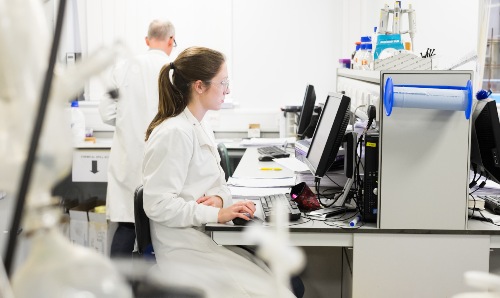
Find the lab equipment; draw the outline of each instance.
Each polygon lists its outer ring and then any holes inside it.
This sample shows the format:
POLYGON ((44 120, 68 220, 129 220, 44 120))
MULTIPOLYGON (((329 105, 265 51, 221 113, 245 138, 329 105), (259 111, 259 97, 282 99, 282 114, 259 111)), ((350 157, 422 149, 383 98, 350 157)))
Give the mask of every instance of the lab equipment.
MULTIPOLYGON (((11 278, 15 297, 75 297, 83 292, 102 297, 132 297, 131 290, 108 259, 96 252, 75 246, 59 232, 60 211, 54 207, 54 199, 51 195, 51 190, 55 183, 67 174, 71 165, 72 151, 69 119, 64 118, 64 104, 79 93, 87 79, 111 65, 119 55, 116 50, 102 50, 85 61, 63 69, 56 65, 57 51, 61 34, 66 1, 60 0, 52 47, 49 55, 50 29, 41 2, 28 0, 12 1, 0 0, 0 17, 3 21, 0 25, 0 116, 2 123, 0 127, 0 155, 9 157, 0 160, 0 189, 5 190, 11 198, 16 198, 16 207, 12 220, 11 231, 18 231, 24 213, 23 234, 32 237, 31 249, 27 258, 11 278), (11 47, 15 42, 20 47, 11 47)), ((5 256, 6 273, 10 275, 18 233, 9 233, 9 240, 5 256)))
POLYGON ((297 136, 300 140, 306 137, 311 137, 314 129, 309 129, 313 115, 316 98, 315 90, 313 85, 308 85, 307 84, 303 102, 300 113, 297 128, 297 136))
POLYGON ((361 45, 361 43, 362 42, 359 41, 355 42, 355 50, 351 55, 351 60, 350 67, 351 69, 355 69, 355 59, 356 55, 360 49, 361 45))
MULTIPOLYGON (((386 3, 381 10, 378 29, 380 30, 377 32, 382 35, 389 34, 404 34, 408 33, 410 36, 412 47, 412 49, 416 49, 415 48, 414 38, 417 31, 416 18, 416 13, 411 4, 409 4, 408 9, 401 9, 401 1, 395 1, 394 8, 390 9, 386 3), (408 14, 408 21, 409 29, 401 31, 401 19, 404 14, 408 14), (388 31, 389 14, 393 13, 393 18, 392 31, 388 31)), ((379 43, 378 42, 376 46, 377 48, 379 43)))
POLYGON ((372 44, 371 42, 366 44, 366 48, 363 57, 361 57, 361 69, 364 70, 372 70, 373 68, 373 57, 372 48, 372 44))
POLYGON ((371 37, 369 36, 361 36, 361 42, 359 50, 357 50, 354 56, 354 62, 353 69, 358 69, 356 70, 362 69, 362 61, 366 54, 368 45, 369 44, 371 43, 371 37))
POLYGON ((86 136, 86 130, 85 117, 82 111, 80 110, 78 101, 76 100, 75 100, 71 102, 70 114, 71 112, 71 128, 73 140, 73 144, 77 144, 84 141, 86 136))
POLYGON ((464 111, 466 119, 469 119, 472 111, 472 84, 469 79, 465 87, 449 86, 412 85, 394 85, 391 77, 388 77, 384 88, 384 105, 387 117, 391 115, 393 107, 408 108, 447 110, 464 111))

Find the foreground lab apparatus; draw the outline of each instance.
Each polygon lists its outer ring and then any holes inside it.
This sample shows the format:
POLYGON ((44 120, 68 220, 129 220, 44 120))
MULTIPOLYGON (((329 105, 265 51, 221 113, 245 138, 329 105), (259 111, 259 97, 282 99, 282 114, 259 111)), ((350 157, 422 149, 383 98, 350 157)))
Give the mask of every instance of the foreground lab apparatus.
MULTIPOLYGON (((11 280, 14 297, 79 297, 90 294, 94 297, 132 297, 131 290, 108 259, 91 250, 73 245, 59 232, 60 211, 55 208, 54 199, 51 195, 51 187, 69 172, 72 158, 72 148, 69 122, 64 111, 68 101, 79 92, 88 78, 110 66, 118 55, 117 49, 103 49, 83 62, 67 69, 54 68, 57 45, 55 41, 49 62, 49 42, 51 38, 49 27, 41 2, 36 0, 22 0, 16 1, 0 0, 0 94, 0 155, 8 158, 0 158, 0 190, 6 193, 8 199, 19 199, 18 186, 22 178, 28 177, 29 184, 27 189, 22 234, 31 238, 32 242, 30 253, 25 261, 16 271, 11 280), (32 164, 33 171, 26 171, 27 158, 34 145, 36 155, 32 164), (42 91, 47 91, 45 114, 41 113, 41 118, 37 113, 43 110, 44 97, 42 91), (41 130, 39 141, 35 136, 34 127, 41 130), (35 127, 35 119, 42 119, 40 127, 35 127)), ((65 1, 61 0, 59 6, 58 25, 61 26, 64 13, 65 1)), ((7 274, 11 267, 6 265, 7 274)), ((10 264, 11 258, 5 257, 10 264)))

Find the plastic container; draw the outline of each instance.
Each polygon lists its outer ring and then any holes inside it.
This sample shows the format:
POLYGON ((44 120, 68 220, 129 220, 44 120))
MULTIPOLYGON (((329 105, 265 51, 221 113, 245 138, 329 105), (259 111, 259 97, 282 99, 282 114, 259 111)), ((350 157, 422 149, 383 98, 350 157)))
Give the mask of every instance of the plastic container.
POLYGON ((362 36, 361 39, 361 44, 360 48, 357 52, 354 58, 354 60, 355 60, 353 69, 362 69, 362 60, 364 57, 367 50, 367 46, 370 42, 371 44, 371 37, 369 36, 362 36))
POLYGON ((71 109, 70 107, 71 115, 71 127, 73 142, 73 144, 77 144, 85 141, 86 134, 86 130, 85 117, 83 113, 80 109, 79 105, 77 100, 71 102, 71 109))
POLYGON ((356 45, 355 50, 352 54, 351 56, 351 60, 350 67, 352 69, 354 69, 355 59, 354 61, 355 57, 355 56, 360 49, 361 43, 362 42, 358 41, 354 44, 356 45))
POLYGON ((366 46, 365 52, 362 58, 361 65, 361 69, 364 70, 372 70, 373 68, 373 60, 372 45, 371 43, 367 43, 366 46))
POLYGON ((359 70, 360 68, 361 70, 361 61, 363 56, 364 56, 366 45, 362 43, 360 46, 359 50, 357 50, 353 60, 354 60, 353 65, 353 69, 359 70))
POLYGON ((372 56, 374 52, 375 51, 377 44, 378 36, 377 31, 377 27, 374 27, 373 33, 371 38, 372 48, 372 56))
POLYGON ((349 59, 339 59, 339 68, 347 68, 349 69, 351 65, 351 60, 349 59))

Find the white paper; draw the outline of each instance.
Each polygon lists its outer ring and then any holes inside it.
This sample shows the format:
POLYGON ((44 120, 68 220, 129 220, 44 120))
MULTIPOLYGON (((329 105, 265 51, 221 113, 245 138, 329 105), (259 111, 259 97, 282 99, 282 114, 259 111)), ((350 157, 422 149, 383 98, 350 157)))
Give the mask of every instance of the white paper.
POLYGON ((270 188, 253 188, 239 187, 235 187, 229 186, 230 193, 234 196, 255 196, 255 199, 258 199, 259 196, 271 195, 273 194, 288 193, 290 192, 290 188, 286 187, 276 188, 268 187, 270 188))
POLYGON ((294 186, 296 181, 295 177, 289 178, 267 179, 240 178, 230 177, 228 180, 227 184, 231 186, 246 187, 266 188, 269 187, 289 187, 294 186))
POLYGON ((500 215, 493 214, 491 213, 487 210, 478 211, 476 210, 473 212, 470 208, 468 211, 469 216, 471 216, 474 218, 481 220, 486 220, 492 223, 499 224, 500 222, 500 215))
POLYGON ((286 144, 291 144, 295 143, 295 138, 291 137, 293 138, 259 138, 243 139, 240 143, 241 146, 282 146, 286 144))
POLYGON ((287 157, 289 158, 284 158, 274 159, 273 161, 287 168, 296 172, 308 172, 309 170, 308 166, 304 163, 294 157, 287 157))

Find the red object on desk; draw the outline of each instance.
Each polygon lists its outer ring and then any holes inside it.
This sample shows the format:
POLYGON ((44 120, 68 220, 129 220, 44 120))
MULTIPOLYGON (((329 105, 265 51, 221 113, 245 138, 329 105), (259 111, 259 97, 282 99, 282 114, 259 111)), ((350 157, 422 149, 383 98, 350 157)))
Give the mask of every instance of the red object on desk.
POLYGON ((316 196, 310 189, 305 182, 301 182, 291 188, 290 194, 292 198, 292 200, 296 202, 298 206, 301 211, 312 211, 320 209, 320 204, 316 196))

